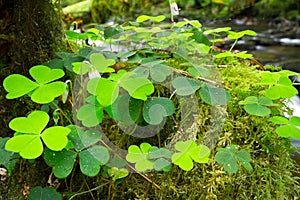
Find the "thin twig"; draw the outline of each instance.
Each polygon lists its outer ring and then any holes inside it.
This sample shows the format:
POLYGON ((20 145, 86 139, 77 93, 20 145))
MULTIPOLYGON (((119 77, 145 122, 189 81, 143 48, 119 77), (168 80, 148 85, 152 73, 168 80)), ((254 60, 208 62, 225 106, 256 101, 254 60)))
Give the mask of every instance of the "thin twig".
POLYGON ((77 196, 91 192, 100 188, 110 183, 108 182, 106 183, 105 183, 96 187, 91 189, 87 191, 82 191, 84 192, 77 193, 70 197, 69 200, 70 200, 77 196))
POLYGON ((145 179, 150 183, 154 185, 157 189, 161 190, 161 187, 151 180, 146 176, 140 172, 138 171, 133 167, 129 164, 127 164, 129 168, 133 170, 145 179))
POLYGON ((177 69, 174 68, 175 71, 179 73, 188 77, 191 77, 204 82, 208 83, 217 87, 221 86, 222 84, 223 83, 219 83, 209 79, 202 77, 198 76, 194 77, 192 76, 187 72, 183 70, 177 69))

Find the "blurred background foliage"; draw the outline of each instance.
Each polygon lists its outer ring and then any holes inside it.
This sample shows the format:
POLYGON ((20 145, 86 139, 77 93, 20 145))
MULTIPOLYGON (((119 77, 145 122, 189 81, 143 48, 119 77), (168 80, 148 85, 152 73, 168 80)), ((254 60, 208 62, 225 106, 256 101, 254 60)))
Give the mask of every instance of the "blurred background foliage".
MULTIPOLYGON (((224 19, 239 16, 248 16, 266 19, 272 19, 275 17, 279 17, 294 20, 300 20, 300 0, 284 0, 286 1, 278 0, 176 0, 176 2, 181 9, 181 16, 200 19, 213 19, 220 18, 224 19)), ((143 14, 151 15, 164 14, 168 13, 167 9, 169 9, 169 0, 62 0, 62 5, 64 13, 69 13, 75 18, 79 17, 87 22, 96 23, 103 23, 111 20, 124 21, 124 19, 136 18, 138 15, 143 14)))

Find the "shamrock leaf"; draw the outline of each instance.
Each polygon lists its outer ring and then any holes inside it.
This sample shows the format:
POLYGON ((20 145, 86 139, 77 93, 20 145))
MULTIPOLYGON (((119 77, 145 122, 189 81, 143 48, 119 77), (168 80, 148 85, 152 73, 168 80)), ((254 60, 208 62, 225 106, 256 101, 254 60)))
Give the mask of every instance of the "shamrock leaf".
POLYGON ((172 101, 170 99, 166 98, 150 98, 145 102, 143 112, 143 116, 146 122, 150 124, 155 125, 160 124, 164 119, 164 117, 171 115, 174 113, 174 105, 172 101))
POLYGON ((84 174, 91 177, 95 176, 99 173, 100 169, 100 165, 101 166, 105 164, 109 161, 110 155, 108 149, 102 146, 97 145, 83 151, 79 153, 80 168, 83 174, 84 174))
POLYGON ((104 107, 106 107, 110 105, 115 101, 118 96, 119 92, 119 88, 117 82, 112 81, 105 78, 94 78, 88 81, 87 88, 89 92, 97 97, 97 101, 104 107))
POLYGON ((18 74, 12 74, 5 78, 4 82, 3 83, 5 89, 8 93, 6 96, 7 99, 11 99, 20 97, 32 91, 38 87, 38 85, 37 83, 32 81, 26 77, 18 74))
POLYGON ((217 148, 218 151, 215 156, 216 161, 224 167, 224 170, 230 173, 235 173, 237 172, 239 167, 238 163, 240 163, 243 167, 249 171, 253 170, 252 169, 252 167, 250 163, 251 162, 251 158, 250 154, 246 150, 242 150, 238 151, 238 145, 231 145, 225 148, 217 148))
POLYGON ((289 119, 286 118, 282 116, 276 116, 272 117, 268 120, 276 124, 278 124, 282 125, 276 128, 276 132, 279 136, 284 137, 298 139, 300 139, 300 131, 298 127, 299 125, 300 127, 300 117, 294 116, 293 116, 289 119))
POLYGON ((144 100, 146 100, 148 95, 152 94, 154 91, 154 87, 152 83, 152 82, 145 78, 132 78, 128 77, 130 78, 124 78, 119 82, 120 86, 127 90, 131 97, 132 96, 134 98, 144 100))
POLYGON ((119 96, 117 100, 110 106, 105 109, 112 118, 117 120, 125 124, 126 125, 131 125, 135 123, 137 121, 141 114, 142 108, 142 104, 143 102, 141 100, 132 98, 128 93, 124 93, 126 94, 119 96))
POLYGON ((225 89, 216 87, 210 86, 206 84, 205 86, 200 89, 199 93, 201 98, 204 102, 213 106, 218 105, 226 105, 230 100, 230 94, 225 89))
POLYGON ((128 58, 134 56, 136 53, 136 51, 127 51, 125 52, 119 52, 117 55, 117 57, 122 58, 128 58))
POLYGON ((75 126, 76 125, 69 125, 68 127, 71 131, 68 137, 71 141, 77 151, 79 151, 83 150, 83 149, 95 144, 102 138, 102 134, 99 131, 95 130, 84 130, 83 128, 75 126))
POLYGON ((189 140, 184 142, 183 141, 177 142, 175 145, 175 149, 179 151, 179 152, 172 155, 172 162, 177 165, 184 170, 188 171, 192 169, 193 167, 193 159, 195 162, 202 163, 207 163, 209 158, 210 152, 209 148, 203 145, 198 145, 193 141, 189 140))
POLYGON ((94 96, 91 96, 87 97, 86 101, 90 103, 82 105, 77 112, 77 115, 76 115, 79 120, 82 121, 82 124, 87 127, 93 127, 99 124, 102 120, 104 115, 103 111, 103 107, 97 102, 94 96))
POLYGON ((56 81, 58 82, 55 82, 44 85, 39 86, 31 95, 31 100, 37 103, 44 104, 52 102, 55 98, 61 95, 65 92, 66 86, 63 82, 56 81))
POLYGON ((46 126, 49 120, 49 117, 47 113, 42 111, 34 111, 27 116, 29 117, 22 117, 14 118, 11 122, 10 120, 9 127, 13 130, 19 132, 26 133, 30 133, 38 135, 46 126))
POLYGON ((151 145, 147 143, 143 143, 140 145, 140 149, 138 146, 134 145, 129 146, 128 150, 128 154, 126 156, 126 160, 131 163, 136 163, 135 166, 135 168, 139 171, 144 171, 153 169, 153 165, 154 165, 153 161, 148 160, 147 158, 148 152, 151 147, 151 145))
POLYGON ((44 130, 41 136, 41 137, 48 148, 52 150, 59 151, 63 149, 67 145, 68 141, 67 135, 69 134, 70 130, 68 128, 60 126, 53 126, 55 127, 51 127, 44 130))
POLYGON ((176 94, 177 94, 181 96, 186 96, 196 93, 194 92, 200 88, 200 82, 196 80, 188 79, 190 78, 180 77, 176 77, 172 82, 173 87, 176 89, 176 94))
POLYGON ((33 111, 27 118, 23 117, 19 117, 14 119, 9 123, 9 127, 14 130, 20 134, 15 134, 14 137, 10 138, 7 142, 5 146, 6 149, 20 154, 23 158, 32 159, 36 158, 42 154, 43 148, 42 139, 48 148, 58 151, 63 149, 67 145, 68 141, 67 136, 71 130, 61 126, 57 126, 51 127, 46 129, 42 132, 49 120, 48 114, 42 111, 33 111))
POLYGON ((83 75, 90 71, 90 68, 88 63, 86 62, 76 62, 72 63, 73 67, 73 71, 77 74, 83 75))
POLYGON ((136 74, 137 72, 139 76, 142 77, 148 78, 149 74, 154 81, 159 82, 163 82, 166 78, 168 76, 171 74, 171 71, 169 67, 166 63, 165 61, 152 58, 146 58, 141 61, 141 63, 142 67, 137 68, 140 70, 135 70, 136 74))
POLYGON ((45 187, 47 188, 43 188, 40 186, 38 186, 31 189, 28 198, 28 200, 58 200, 62 200, 62 198, 61 194, 56 191, 55 188, 51 188, 45 187))
POLYGON ((46 149, 44 153, 44 156, 45 162, 50 166, 54 168, 52 169, 54 174, 57 178, 65 178, 70 174, 72 170, 77 156, 75 152, 64 149, 61 151, 53 151, 49 149, 46 149))
POLYGON ((197 76, 204 77, 208 77, 210 74, 209 70, 203 67, 199 66, 195 66, 193 67, 188 69, 189 74, 190 74, 194 77, 199 77, 197 76))
POLYGON ((137 78, 135 77, 144 78, 148 78, 150 74, 150 69, 146 67, 138 67, 136 68, 132 71, 136 74, 135 75, 131 77, 137 78))
POLYGON ((240 101, 239 103, 240 105, 244 105, 244 109, 245 109, 247 113, 254 115, 261 116, 266 116, 270 114, 271 112, 271 110, 266 106, 277 106, 277 104, 273 104, 272 100, 262 96, 263 97, 249 96, 251 97, 247 97, 244 101, 240 101))
POLYGON ((112 175, 112 180, 117 181, 115 180, 123 178, 127 176, 128 176, 129 173, 127 169, 123 168, 119 169, 115 167, 111 167, 113 168, 108 169, 108 173, 111 177, 112 175))
POLYGON ((64 76, 64 71, 60 69, 52 69, 46 66, 40 65, 36 66, 35 66, 31 68, 30 68, 29 72, 31 76, 35 79, 37 83, 42 84, 50 83, 51 82, 64 76))
POLYGON ((171 160, 172 156, 174 152, 171 151, 165 148, 150 147, 152 148, 149 149, 149 153, 147 157, 147 158, 151 160, 154 160, 154 166, 153 166, 156 171, 163 171, 167 172, 171 170, 171 162, 168 160, 171 160))
POLYGON ((111 59, 106 59, 103 54, 97 53, 93 53, 92 55, 91 53, 90 59, 92 66, 92 67, 97 69, 100 73, 104 73, 107 67, 111 66, 115 64, 115 60, 111 59))
POLYGON ((63 82, 59 81, 51 82, 64 76, 63 70, 59 69, 50 69, 49 67, 40 65, 30 68, 29 72, 36 82, 31 81, 31 80, 24 76, 16 74, 12 74, 5 79, 3 83, 5 90, 9 93, 5 96, 9 99, 17 98, 22 96, 26 94, 30 94, 32 101, 37 103, 44 104, 52 102, 55 98, 63 94, 65 90, 66 86, 63 82))
POLYGON ((161 64, 154 66, 150 68, 150 75, 153 80, 157 82, 161 82, 165 81, 167 77, 171 74, 171 70, 170 69, 167 65, 161 64))
POLYGON ((294 87, 292 82, 288 77, 282 76, 281 76, 275 84, 266 91, 266 96, 271 99, 274 100, 281 98, 290 98, 294 96, 299 93, 298 92, 297 89, 294 87))
POLYGON ((42 154, 43 150, 43 145, 40 139, 39 135, 29 135, 25 134, 27 135, 21 135, 15 136, 8 140, 5 146, 5 149, 9 151, 15 152, 21 154, 19 155, 26 159, 33 159, 38 157, 42 154))

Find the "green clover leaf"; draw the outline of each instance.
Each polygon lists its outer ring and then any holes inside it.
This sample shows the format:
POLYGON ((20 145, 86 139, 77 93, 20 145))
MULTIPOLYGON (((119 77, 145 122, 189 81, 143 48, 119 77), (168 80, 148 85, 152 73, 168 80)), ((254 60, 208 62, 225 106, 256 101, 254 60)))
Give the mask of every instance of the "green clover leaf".
POLYGON ((102 135, 99 131, 95 130, 84 130, 83 128, 72 125, 68 126, 71 130, 71 132, 68 136, 73 144, 74 148, 78 152, 80 168, 83 174, 84 174, 91 177, 95 176, 99 173, 101 166, 105 164, 109 161, 110 157, 109 151, 105 147, 98 145, 94 145, 101 140, 102 136, 102 135))
POLYGON ((140 23, 148 20, 151 20, 155 22, 159 22, 163 21, 166 17, 164 15, 154 16, 142 15, 140 16, 135 20, 140 23))
POLYGON ((128 176, 129 173, 127 169, 123 168, 119 169, 115 167, 111 167, 113 168, 108 169, 108 173, 111 177, 112 175, 112 180, 117 181, 115 180, 121 179, 127 176, 128 176))
POLYGON ((137 99, 146 100, 148 95, 152 94, 154 91, 154 87, 151 81, 145 78, 133 78, 127 77, 129 78, 122 78, 122 79, 119 83, 119 85, 123 88, 128 91, 128 92, 132 97, 137 99))
POLYGON ((200 89, 199 93, 202 100, 206 103, 213 106, 218 105, 226 105, 230 100, 230 93, 223 88, 214 87, 206 84, 205 86, 200 89))
POLYGON ((40 84, 44 84, 49 83, 60 78, 64 76, 64 74, 63 70, 59 69, 52 69, 46 66, 40 65, 36 66, 35 66, 31 68, 30 68, 29 72, 32 77, 36 80, 36 82, 40 84))
POLYGON ((128 93, 122 94, 124 95, 119 96, 117 100, 110 106, 106 108, 105 109, 112 118, 117 120, 125 124, 126 125, 131 125, 135 123, 139 118, 142 112, 142 105, 143 101, 141 100, 132 98, 128 93))
POLYGON ((173 102, 170 99, 161 97, 162 98, 150 98, 145 102, 143 112, 143 116, 146 122, 150 124, 155 125, 159 124, 163 121, 166 116, 169 116, 173 114, 175 109, 174 106, 173 102))
POLYGON ((97 97, 97 101, 104 107, 106 107, 112 104, 117 98, 119 94, 119 88, 117 82, 115 82, 105 78, 94 78, 90 80, 87 85, 88 92, 96 96, 97 97))
POLYGON ((173 87, 176 89, 176 94, 180 95, 181 96, 187 96, 195 93, 200 87, 200 81, 194 80, 188 78, 182 77, 176 77, 172 82, 173 87))
POLYGON ((30 68, 29 72, 36 81, 35 83, 26 77, 18 74, 13 74, 9 76, 4 80, 3 84, 5 89, 8 93, 5 98, 11 99, 20 97, 26 94, 31 94, 31 98, 34 102, 42 104, 50 103, 57 97, 63 94, 65 90, 66 86, 63 82, 59 81, 51 82, 64 76, 63 70, 59 69, 50 69, 49 67, 40 65, 30 68))
POLYGON ((48 188, 50 187, 43 188, 40 186, 38 186, 31 189, 28 198, 28 200, 58 200, 62 200, 62 195, 55 190, 55 188, 48 188))
POLYGON ((68 136, 68 137, 72 143, 76 150, 76 151, 80 151, 97 143, 98 142, 99 142, 102 137, 102 135, 99 131, 95 130, 84 130, 83 128, 73 125, 69 125, 68 127, 71 131, 68 136))
POLYGON ((109 161, 110 157, 110 155, 108 149, 102 146, 97 145, 83 151, 79 153, 79 160, 80 168, 83 174, 84 174, 91 177, 95 176, 99 173, 101 166, 105 164, 109 161))
POLYGON ((131 163, 136 163, 135 166, 135 168, 139 171, 144 171, 153 169, 153 165, 154 165, 153 161, 147 159, 148 152, 151 147, 151 145, 147 143, 143 143, 140 145, 140 149, 138 146, 134 145, 130 145, 128 149, 128 153, 126 156, 126 160, 131 163))
POLYGON ((29 133, 36 134, 37 135, 41 133, 41 132, 46 126, 49 120, 49 117, 47 113, 42 111, 34 111, 27 116, 29 117, 22 117, 14 118, 11 122, 10 120, 9 127, 13 130, 19 132, 25 133, 29 133))
POLYGON ((290 98, 294 96, 299 93, 298 92, 297 89, 294 87, 292 82, 288 77, 282 76, 281 76, 275 84, 266 91, 266 96, 271 99, 274 100, 281 98, 290 98))
POLYGON ((97 69, 100 73, 104 73, 106 71, 107 67, 111 66, 115 64, 115 60, 111 59, 106 59, 103 54, 97 53, 93 53, 92 55, 91 53, 90 60, 93 68, 97 69))
POLYGON ((15 136, 8 140, 5 146, 5 149, 9 151, 15 152, 21 154, 19 155, 26 159, 33 159, 38 157, 42 154, 43 150, 43 145, 40 139, 40 136, 38 135, 29 135, 25 134, 27 135, 21 135, 15 136))
POLYGON ((104 115, 103 108, 96 100, 94 96, 91 96, 87 97, 86 101, 90 103, 82 105, 77 112, 77 115, 76 115, 79 120, 82 121, 82 124, 87 127, 93 127, 99 124, 102 120, 104 115))
POLYGON ((88 92, 96 96, 98 101, 103 107, 107 107, 113 104, 117 98, 119 94, 119 87, 125 88, 130 95, 132 97, 137 99, 146 100, 148 95, 152 94, 154 91, 154 87, 151 81, 146 78, 136 77, 132 77, 136 74, 133 72, 127 72, 124 70, 119 70, 116 74, 112 74, 107 78, 94 78, 90 80, 87 85, 88 92))
POLYGON ((60 126, 53 126, 55 127, 51 127, 44 130, 41 136, 41 137, 48 148, 55 151, 59 151, 63 149, 67 145, 68 141, 67 135, 69 134, 70 130, 68 128, 60 126))
POLYGON ((165 148, 162 148, 152 147, 149 149, 149 153, 147 157, 147 158, 151 160, 154 160, 154 164, 153 166, 156 171, 163 171, 167 172, 170 171, 172 166, 170 161, 174 152, 171 151, 165 148))
POLYGON ((193 159, 195 162, 202 163, 207 163, 209 159, 210 152, 209 148, 203 145, 198 145, 193 141, 190 140, 186 141, 181 141, 176 143, 174 148, 180 152, 173 154, 172 158, 172 162, 177 165, 184 170, 187 171, 191 170, 193 167, 193 159))
POLYGON ((26 77, 18 74, 12 74, 5 78, 4 82, 3 83, 5 89, 8 93, 6 96, 7 99, 12 99, 20 97, 32 91, 38 87, 38 85, 37 83, 32 81, 26 77))
POLYGON ((73 67, 73 71, 77 74, 83 75, 90 71, 90 67, 88 63, 86 62, 74 62, 72 63, 73 67))
POLYGON ((140 64, 143 66, 135 68, 134 73, 135 71, 135 76, 133 77, 148 78, 149 76, 150 75, 153 80, 157 82, 161 82, 165 81, 167 77, 171 74, 171 71, 169 67, 164 61, 160 60, 149 60, 145 61, 146 59, 143 60, 143 62, 145 62, 140 64))
POLYGON ((253 96, 249 96, 244 100, 239 102, 240 105, 244 105, 244 110, 245 108, 246 112, 252 115, 261 116, 268 116, 270 113, 271 115, 271 109, 266 106, 277 106, 277 104, 274 104, 271 100, 267 98, 262 96, 260 97, 253 96))
POLYGON ((276 116, 272 117, 268 120, 276 124, 278 124, 282 125, 276 128, 276 132, 279 136, 289 138, 300 139, 300 131, 298 127, 299 125, 300 127, 300 117, 294 116, 293 116, 289 119, 286 118, 282 116, 276 116))
POLYGON ((253 169, 250 163, 251 161, 251 157, 249 152, 245 150, 242 150, 238 151, 239 146, 237 145, 231 145, 225 148, 217 148, 218 151, 215 156, 216 161, 223 166, 224 170, 228 172, 229 173, 235 173, 237 172, 239 167, 238 163, 242 165, 246 170, 251 171, 253 169))
POLYGON ((26 117, 19 117, 12 120, 9 124, 10 128, 21 134, 17 134, 13 137, 8 140, 5 146, 6 149, 13 152, 19 153, 23 158, 32 159, 39 157, 43 151, 43 145, 41 139, 43 140, 47 147, 53 150, 59 151, 63 149, 67 145, 68 141, 67 136, 71 130, 67 128, 60 126, 56 126, 48 128, 43 131, 49 121, 49 117, 47 113, 42 111, 34 111, 26 117))
POLYGON ((47 148, 44 153, 44 156, 45 162, 50 166, 54 168, 52 169, 54 174, 57 178, 65 178, 70 174, 72 170, 77 156, 76 152, 64 149, 61 151, 53 151, 47 148))

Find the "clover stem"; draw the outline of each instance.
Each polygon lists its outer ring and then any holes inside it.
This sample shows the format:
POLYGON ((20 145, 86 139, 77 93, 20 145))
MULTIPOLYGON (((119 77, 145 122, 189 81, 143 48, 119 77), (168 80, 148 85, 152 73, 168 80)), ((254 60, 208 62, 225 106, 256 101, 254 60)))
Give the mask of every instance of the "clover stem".
POLYGON ((72 120, 68 117, 64 111, 55 103, 52 101, 51 103, 58 109, 62 112, 61 113, 67 120, 70 124, 73 124, 72 120))
POLYGON ((238 40, 236 39, 229 50, 229 52, 231 52, 233 48, 236 44, 238 40))
POLYGON ((105 186, 106 185, 110 183, 111 182, 106 182, 108 183, 105 183, 96 187, 91 189, 87 191, 82 191, 84 192, 77 193, 70 197, 69 200, 72 200, 74 197, 84 194, 91 192, 105 186))

